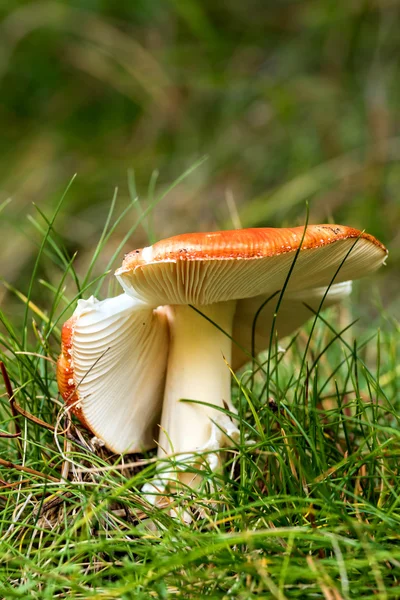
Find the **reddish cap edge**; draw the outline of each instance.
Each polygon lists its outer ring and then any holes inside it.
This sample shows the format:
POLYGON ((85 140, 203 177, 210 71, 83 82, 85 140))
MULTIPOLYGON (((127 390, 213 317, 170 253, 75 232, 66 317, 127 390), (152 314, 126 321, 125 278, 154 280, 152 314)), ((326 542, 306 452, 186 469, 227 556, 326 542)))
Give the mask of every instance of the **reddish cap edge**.
POLYGON ((96 435, 92 428, 89 425, 86 420, 80 403, 79 390, 75 382, 73 361, 72 358, 72 350, 73 338, 77 317, 73 316, 65 322, 62 328, 61 341, 61 351, 57 363, 57 382, 60 394, 66 405, 71 411, 87 429, 96 435))
MULTIPOLYGON (((295 252, 299 247, 304 231, 304 226, 293 228, 258 228, 239 230, 222 231, 207 233, 196 233, 184 234, 161 240, 152 246, 154 256, 149 260, 143 259, 143 248, 132 251, 126 255, 121 267, 114 274, 121 275, 133 270, 137 267, 164 262, 176 262, 180 260, 194 261, 199 260, 221 260, 260 259, 295 252), (191 251, 187 248, 178 248, 180 242, 184 246, 190 245, 191 240, 209 235, 215 236, 219 234, 236 237, 242 232, 255 235, 268 231, 276 234, 285 233, 294 237, 298 244, 281 243, 278 251, 274 250, 246 252, 241 251, 227 255, 209 254, 196 248, 191 251), (162 248, 172 243, 178 245, 175 250, 162 254, 162 248), (158 247, 160 250, 157 254, 158 247)), ((382 250, 387 255, 388 251, 382 243, 370 234, 346 226, 338 225, 323 224, 308 226, 301 247, 301 251, 315 249, 327 246, 335 242, 358 238, 366 240, 382 250), (326 236, 321 239, 321 235, 326 236)))

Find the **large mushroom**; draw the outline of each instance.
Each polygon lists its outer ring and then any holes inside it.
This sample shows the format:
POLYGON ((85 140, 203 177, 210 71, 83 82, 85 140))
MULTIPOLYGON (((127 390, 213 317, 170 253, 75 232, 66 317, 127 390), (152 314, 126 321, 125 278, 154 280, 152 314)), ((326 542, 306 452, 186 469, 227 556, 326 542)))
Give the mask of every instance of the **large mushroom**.
MULTIPOLYGON (((230 384, 231 377, 226 362, 237 368, 245 361, 245 354, 232 343, 232 338, 247 350, 251 350, 251 325, 257 310, 266 298, 284 287, 290 268, 292 270, 276 325, 279 336, 287 335, 311 316, 303 303, 318 307, 328 286, 332 284, 326 298, 328 304, 338 302, 350 292, 350 286, 347 282, 372 272, 384 262, 387 251, 375 238, 351 228, 334 225, 318 225, 306 227, 275 229, 252 229, 181 235, 161 241, 152 246, 129 253, 115 274, 126 293, 153 306, 169 305, 170 345, 158 450, 160 458, 175 453, 191 454, 195 451, 209 453, 229 443, 237 431, 231 420, 217 408, 227 407, 232 411, 230 384), (196 400, 205 404, 185 403, 181 399, 196 400), (294 255, 300 247, 297 259, 293 266, 294 255)), ((276 304, 269 304, 259 320, 256 341, 257 352, 267 346, 276 304)), ((181 480, 190 481, 183 468, 174 474, 181 480)), ((208 453, 209 464, 217 464, 217 457, 208 453)))
MULTIPOLYGON (((231 443, 238 435, 236 424, 222 411, 226 407, 233 412, 230 387, 231 375, 227 363, 237 370, 248 358, 252 347, 252 325, 256 312, 269 296, 286 287, 275 324, 278 338, 290 333, 313 315, 305 305, 317 310, 325 295, 324 307, 336 303, 349 294, 352 280, 371 273, 384 263, 387 253, 385 247, 375 238, 352 228, 335 225, 314 225, 306 227, 274 229, 266 228, 179 235, 128 254, 115 275, 126 293, 118 298, 131 298, 134 304, 124 313, 134 332, 137 315, 143 314, 144 330, 140 341, 124 333, 126 327, 118 315, 118 299, 113 299, 115 324, 109 329, 108 320, 95 319, 96 323, 108 323, 100 345, 96 340, 96 326, 82 321, 82 315, 75 314, 66 329, 63 356, 59 364, 60 388, 64 397, 68 393, 80 406, 78 416, 111 448, 119 451, 136 449, 137 441, 129 441, 129 431, 134 432, 134 422, 139 418, 141 434, 147 445, 154 420, 140 408, 152 398, 153 406, 158 404, 167 360, 166 375, 158 450, 159 458, 174 454, 181 457, 180 467, 166 477, 191 483, 192 475, 185 472, 185 464, 200 466, 205 459, 213 469, 219 464, 219 453, 212 452, 231 443), (131 429, 125 426, 123 439, 115 443, 116 427, 101 427, 100 419, 109 420, 118 414, 121 423, 129 416, 131 429), (131 371, 142 372, 138 367, 142 344, 147 348, 146 382, 142 387, 131 371), (131 383, 122 388, 115 382, 125 374, 131 383), (111 381, 113 402, 108 406, 105 399, 111 381), (170 340, 168 345, 164 322, 167 315, 170 340), (95 359, 99 362, 85 377, 95 359), (72 387, 63 386, 64 380, 71 381, 72 387), (119 349, 120 339, 125 340, 123 350, 119 349), (69 368, 68 377, 63 374, 64 368, 69 368), (105 377, 102 368, 103 362, 107 367, 105 377), (87 325, 89 335, 83 337, 87 325), (97 420, 93 427, 93 413, 97 420)), ((257 319, 255 352, 267 348, 277 300, 267 303, 257 319)))

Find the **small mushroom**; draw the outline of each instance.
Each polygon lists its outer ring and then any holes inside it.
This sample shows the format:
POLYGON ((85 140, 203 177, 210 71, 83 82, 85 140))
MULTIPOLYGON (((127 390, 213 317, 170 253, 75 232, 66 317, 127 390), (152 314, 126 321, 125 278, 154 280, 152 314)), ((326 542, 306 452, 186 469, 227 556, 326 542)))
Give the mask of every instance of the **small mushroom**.
MULTIPOLYGON (((233 345, 232 360, 232 367, 235 371, 248 361, 249 353, 252 348, 253 322, 258 310, 254 339, 254 354, 256 355, 269 345, 270 334, 276 310, 278 295, 273 297, 264 295, 260 295, 252 298, 248 298, 238 301, 233 330, 233 338, 236 343, 233 345)), ((352 292, 352 281, 346 281, 333 284, 329 287, 318 287, 292 292, 285 292, 275 319, 275 329, 278 333, 280 339, 289 335, 309 319, 320 307, 322 300, 324 309, 341 302, 352 292)))
MULTIPOLYGON (((251 346, 251 328, 256 311, 269 296, 283 288, 289 272, 292 268, 276 323, 279 338, 289 334, 312 315, 303 303, 317 309, 329 286, 325 305, 334 304, 350 293, 352 280, 371 273, 384 263, 387 251, 381 243, 369 235, 348 227, 325 225, 315 225, 306 227, 275 229, 265 228, 179 235, 127 255, 116 275, 126 293, 154 307, 168 306, 170 342, 158 452, 160 458, 173 454, 181 455, 180 465, 173 472, 164 473, 164 478, 195 485, 198 478, 185 469, 185 465, 201 465, 205 459, 213 469, 219 464, 219 453, 212 452, 231 443, 239 436, 236 424, 221 409, 225 407, 234 412, 231 402, 231 375, 226 363, 238 368, 246 359, 246 354, 232 346, 232 338, 250 352, 251 346), (180 402, 182 399, 194 400, 199 403, 180 402), (294 266, 295 253, 300 247, 294 266)), ((256 351, 267 348, 276 302, 271 303, 261 312, 256 333, 256 351)))
POLYGON ((160 417, 168 352, 168 327, 165 313, 162 309, 154 310, 141 301, 132 298, 125 293, 114 298, 99 301, 92 297, 87 300, 79 300, 73 316, 64 324, 62 332, 62 351, 58 361, 57 377, 60 393, 71 410, 92 433, 106 444, 108 448, 117 453, 142 451, 155 446, 155 438, 160 417))

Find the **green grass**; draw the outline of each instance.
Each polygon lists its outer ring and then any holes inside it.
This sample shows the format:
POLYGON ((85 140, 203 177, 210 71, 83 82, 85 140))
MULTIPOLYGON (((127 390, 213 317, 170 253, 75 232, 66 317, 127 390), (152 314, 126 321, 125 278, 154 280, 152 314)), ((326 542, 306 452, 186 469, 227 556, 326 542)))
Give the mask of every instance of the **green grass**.
MULTIPOLYGON (((144 220, 159 200, 152 180, 151 204, 147 207, 137 202, 134 183, 131 177, 131 203, 118 218, 114 199, 105 226, 84 275, 75 271, 74 258, 67 253, 57 229, 57 214, 62 208, 63 198, 50 219, 39 210, 37 218, 31 220, 42 239, 26 293, 12 291, 24 307, 11 321, 1 312, 0 352, 17 402, 26 415, 13 414, 5 388, 0 400, 0 432, 20 432, 19 437, 0 437, 1 460, 9 462, 0 469, 0 589, 2 597, 49 599, 59 597, 108 599, 173 598, 259 598, 387 599, 400 597, 400 435, 398 322, 383 310, 349 329, 351 305, 321 313, 290 340, 285 340, 283 353, 273 341, 270 356, 254 374, 249 368, 236 376, 233 392, 242 434, 240 442, 226 452, 225 469, 220 473, 205 472, 200 490, 182 490, 169 499, 180 518, 172 518, 167 511, 149 506, 141 494, 141 486, 155 475, 155 455, 118 457, 94 445, 78 423, 70 421, 58 396, 54 364, 60 347, 60 328, 81 295, 116 289, 106 275, 119 259, 123 242, 108 254, 108 245, 120 220, 137 209, 137 219, 125 239, 142 223, 152 233, 151 221, 144 220)), ((374 283, 361 282, 358 287, 364 295, 374 283)))

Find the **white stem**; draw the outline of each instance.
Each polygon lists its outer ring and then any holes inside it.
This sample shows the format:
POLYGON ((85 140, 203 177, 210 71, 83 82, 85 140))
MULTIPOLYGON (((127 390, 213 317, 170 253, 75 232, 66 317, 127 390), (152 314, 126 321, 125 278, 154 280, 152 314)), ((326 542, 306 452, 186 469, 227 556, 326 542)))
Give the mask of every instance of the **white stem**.
MULTIPOLYGON (((169 354, 158 454, 160 458, 170 454, 183 453, 204 452, 228 445, 228 439, 220 429, 230 434, 237 433, 236 423, 232 422, 226 415, 210 406, 200 404, 180 402, 183 398, 202 402, 222 408, 227 407, 234 412, 231 402, 231 373, 226 363, 230 364, 232 345, 231 339, 233 318, 236 306, 235 301, 195 307, 223 329, 224 333, 189 306, 172 306, 170 317, 171 342, 169 354)), ((218 465, 218 454, 207 458, 213 469, 218 465)))

